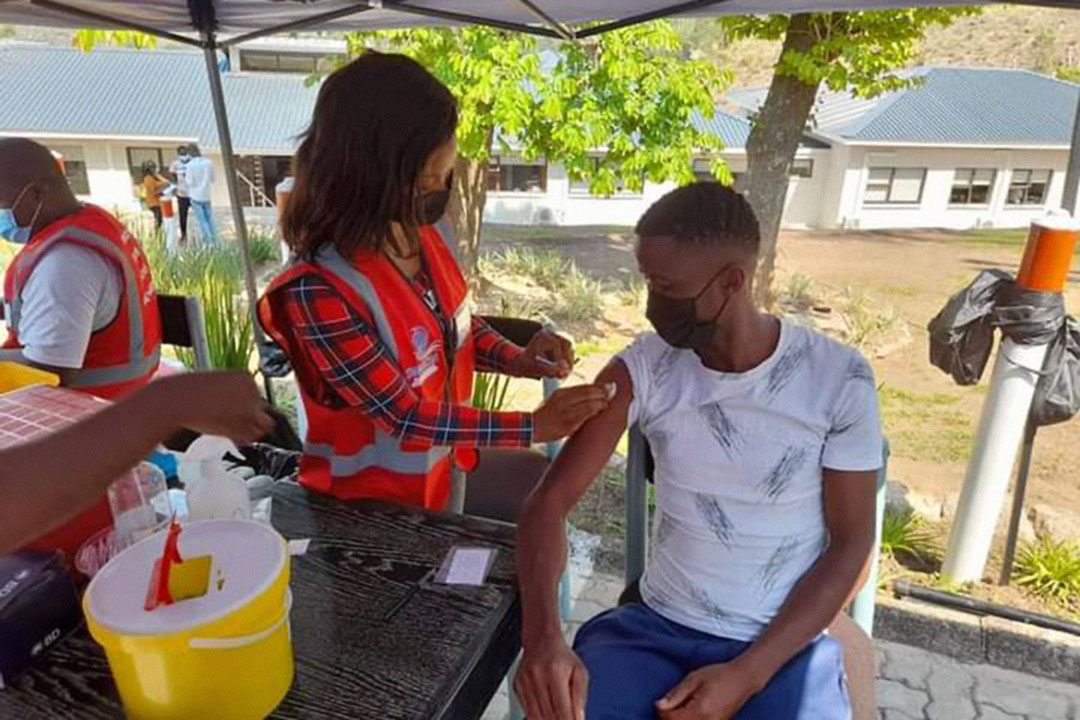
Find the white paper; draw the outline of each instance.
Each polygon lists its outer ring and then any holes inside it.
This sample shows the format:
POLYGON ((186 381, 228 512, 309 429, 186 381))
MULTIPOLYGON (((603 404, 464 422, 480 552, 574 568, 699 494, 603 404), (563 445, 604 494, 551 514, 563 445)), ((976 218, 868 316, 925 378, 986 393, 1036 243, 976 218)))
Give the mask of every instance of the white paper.
POLYGON ((490 548, 457 548, 454 554, 444 582, 450 584, 481 585, 485 580, 492 552, 490 548))
POLYGON ((311 542, 310 538, 305 538, 301 539, 288 540, 288 549, 290 556, 300 556, 305 555, 311 542))

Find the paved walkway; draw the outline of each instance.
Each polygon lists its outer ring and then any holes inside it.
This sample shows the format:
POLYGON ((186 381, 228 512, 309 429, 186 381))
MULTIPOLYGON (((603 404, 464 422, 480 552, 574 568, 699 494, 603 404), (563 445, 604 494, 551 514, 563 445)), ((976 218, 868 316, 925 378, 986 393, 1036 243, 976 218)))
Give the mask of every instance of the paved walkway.
MULTIPOLYGON (((877 682, 879 710, 883 720, 1080 720, 1080 688, 987 665, 967 665, 946 657, 903 645, 883 641, 878 643, 879 678, 877 682)), ((595 575, 587 578, 575 577, 571 584, 574 602, 567 628, 567 636, 570 640, 582 622, 605 609, 614 606, 622 585, 621 579, 613 576, 595 575)), ((502 720, 507 716, 508 702, 504 685, 484 715, 482 720, 502 720)))

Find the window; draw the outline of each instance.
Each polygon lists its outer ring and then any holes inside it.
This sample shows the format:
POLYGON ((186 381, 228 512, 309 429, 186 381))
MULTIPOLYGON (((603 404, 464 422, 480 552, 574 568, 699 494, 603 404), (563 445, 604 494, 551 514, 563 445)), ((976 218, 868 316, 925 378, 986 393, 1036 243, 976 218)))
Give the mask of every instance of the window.
MULTIPOLYGON (((588 178, 575 179, 571 178, 569 187, 571 195, 591 195, 590 182, 588 178)), ((615 185, 614 194, 633 195, 640 195, 639 191, 628 188, 622 177, 615 177, 615 185)), ((591 158, 592 167, 594 173, 598 169, 601 161, 601 158, 591 158)), ((644 173, 642 173, 642 187, 644 184, 644 173)))
POLYGON ((799 178, 811 178, 813 174, 814 160, 807 158, 797 158, 792 161, 789 170, 789 176, 799 178))
POLYGON ((711 170, 711 160, 707 158, 698 158, 693 160, 693 168, 696 182, 709 182, 717 180, 711 170))
POLYGON ((492 192, 545 193, 547 189, 547 164, 533 164, 508 162, 497 156, 493 156, 489 162, 487 178, 487 191, 492 192))
POLYGON ((242 50, 240 54, 240 70, 246 71, 295 73, 310 74, 316 71, 327 71, 331 69, 330 56, 316 53, 284 53, 261 51, 242 50))
POLYGON ((949 200, 949 204, 960 204, 985 205, 989 204, 997 172, 993 169, 958 168, 955 172, 949 200))
POLYGON ((1045 204, 1052 175, 1052 171, 1047 169, 1042 170, 1022 169, 1012 170, 1007 199, 1007 205, 1041 205, 1045 204))
POLYGON ((863 202, 870 204, 911 204, 916 205, 920 203, 926 172, 926 168, 908 168, 874 167, 870 169, 863 202))
POLYGON ((137 185, 142 183, 144 178, 142 168, 145 162, 152 162, 156 164, 159 172, 163 172, 167 167, 163 159, 163 154, 161 148, 143 147, 128 147, 126 150, 129 169, 133 182, 137 185))
POLYGON ((54 146, 49 148, 62 156, 64 169, 66 178, 75 195, 90 195, 90 190, 86 164, 82 148, 78 146, 54 146))

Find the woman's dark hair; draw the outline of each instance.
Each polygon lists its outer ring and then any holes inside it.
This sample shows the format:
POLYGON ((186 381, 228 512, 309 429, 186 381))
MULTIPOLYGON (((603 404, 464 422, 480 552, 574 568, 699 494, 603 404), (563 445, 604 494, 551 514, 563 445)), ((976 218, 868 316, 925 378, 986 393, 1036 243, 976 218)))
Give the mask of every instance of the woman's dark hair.
POLYGON ((297 256, 311 258, 325 245, 333 245, 346 257, 360 248, 380 249, 390 238, 392 220, 413 228, 420 224, 417 188, 422 170, 431 153, 453 137, 457 126, 457 104, 451 92, 418 63, 402 55, 368 52, 329 76, 320 89, 311 122, 293 161, 294 186, 282 215, 282 234, 297 256))
POLYGON ((760 231, 755 213, 743 195, 717 182, 707 181, 694 183, 670 191, 650 206, 638 221, 635 231, 639 237, 673 237, 681 241, 719 244, 757 254, 760 242, 760 231))
POLYGON ((157 169, 156 163, 152 161, 145 161, 142 165, 142 171, 144 176, 149 175, 155 174, 157 169))

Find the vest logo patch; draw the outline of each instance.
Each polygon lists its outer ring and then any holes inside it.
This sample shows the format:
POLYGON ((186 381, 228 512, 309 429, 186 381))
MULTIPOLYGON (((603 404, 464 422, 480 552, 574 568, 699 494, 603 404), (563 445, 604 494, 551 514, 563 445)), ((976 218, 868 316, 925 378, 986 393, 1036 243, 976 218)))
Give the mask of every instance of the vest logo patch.
POLYGON ((409 332, 409 337, 417 362, 415 366, 406 368, 406 376, 412 388, 417 388, 424 384, 438 369, 439 343, 431 341, 429 333, 423 326, 415 326, 409 332))

